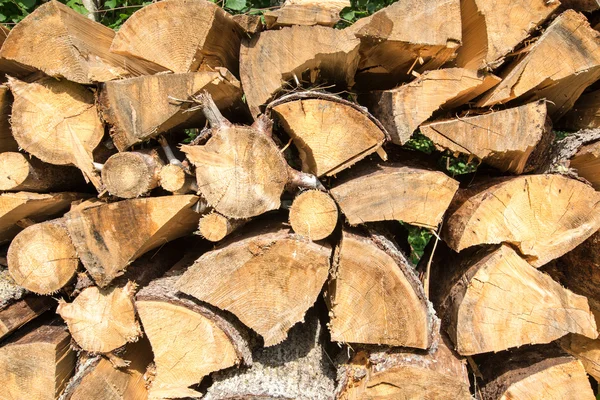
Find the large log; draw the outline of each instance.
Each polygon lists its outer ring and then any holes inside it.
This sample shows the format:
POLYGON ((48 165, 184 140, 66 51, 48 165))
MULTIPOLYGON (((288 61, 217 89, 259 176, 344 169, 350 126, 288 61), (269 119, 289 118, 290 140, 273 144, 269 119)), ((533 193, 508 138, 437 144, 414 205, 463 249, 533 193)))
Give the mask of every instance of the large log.
POLYGON ((548 102, 549 114, 557 120, 570 109, 583 91, 600 77, 600 33, 591 28, 585 16, 572 10, 567 10, 554 20, 542 35, 531 47, 525 56, 517 59, 508 65, 502 75, 503 81, 480 99, 477 105, 482 107, 505 103, 517 99, 524 101, 531 101, 545 98, 548 102), (547 60, 559 57, 565 62, 559 63, 548 63, 547 60))
POLYGON ((115 32, 111 29, 89 19, 63 4, 53 0, 39 7, 11 30, 0 51, 0 56, 43 71, 48 75, 59 78, 63 77, 72 81, 84 84, 90 84, 94 82, 102 82, 132 75, 150 74, 159 71, 148 64, 138 59, 118 55, 109 51, 115 32))
POLYGON ((170 70, 176 73, 194 72, 199 70, 210 71, 217 67, 225 67, 237 76, 238 68, 238 59, 242 30, 233 20, 230 15, 213 3, 205 0, 169 0, 151 4, 138 10, 124 23, 115 36, 110 50, 114 53, 148 61, 158 68, 170 70))
POLYGON ((366 236, 345 229, 334 259, 333 271, 328 290, 328 301, 331 319, 329 325, 332 340, 337 342, 374 344, 428 349, 432 343, 432 330, 436 317, 413 267, 395 244, 383 236, 374 234, 366 236))
POLYGON ((109 194, 126 199, 133 198, 148 194, 151 190, 159 186, 159 175, 164 163, 156 149, 144 150, 118 153, 111 156, 102 167, 101 175, 103 184, 109 194))
POLYGON ((271 29, 295 25, 306 25, 310 26, 317 25, 333 27, 340 19, 340 13, 342 9, 351 5, 349 0, 328 0, 324 1, 306 0, 286 0, 281 8, 274 10, 269 10, 264 13, 264 17, 267 28, 271 29))
POLYGON ((262 336, 265 346, 273 346, 286 339, 288 331, 295 323, 302 321, 307 310, 313 305, 327 278, 331 253, 330 245, 323 243, 316 243, 293 234, 281 224, 274 224, 258 229, 248 229, 242 237, 234 237, 215 250, 204 254, 183 275, 177 283, 178 290, 221 309, 229 311, 238 317, 240 321, 262 336))
POLYGON ((9 305, 5 308, 0 308, 0 339, 3 338, 44 313, 52 307, 54 302, 50 297, 33 295, 29 295, 9 305))
POLYGON ((584 183, 558 175, 547 174, 493 179, 484 184, 474 185, 468 189, 460 190, 452 204, 442 232, 442 237, 454 251, 459 251, 475 245, 507 242, 515 245, 531 265, 539 267, 571 250, 584 241, 600 228, 600 193, 584 183))

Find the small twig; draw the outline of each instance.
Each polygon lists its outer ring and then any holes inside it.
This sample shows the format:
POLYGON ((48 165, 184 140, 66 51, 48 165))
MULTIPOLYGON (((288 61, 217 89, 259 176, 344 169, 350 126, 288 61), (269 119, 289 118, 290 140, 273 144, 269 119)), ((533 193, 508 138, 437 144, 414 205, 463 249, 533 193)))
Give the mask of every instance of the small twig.
POLYGON ((104 165, 100 163, 94 162, 93 163, 93 167, 98 171, 102 171, 104 165))
POLYGON ((291 185, 297 187, 312 189, 316 189, 322 191, 326 191, 325 187, 322 184, 316 176, 311 174, 305 173, 294 169, 288 166, 288 174, 290 178, 289 183, 291 185))
POLYGON ((430 298, 429 294, 430 274, 431 267, 434 255, 440 238, 438 233, 440 232, 443 224, 443 220, 439 225, 437 232, 431 231, 431 233, 435 236, 435 240, 433 248, 429 259, 426 267, 426 271, 424 281, 424 287, 425 295, 430 298))
POLYGON ((159 136, 157 139, 167 158, 170 164, 179 166, 183 168, 182 162, 178 159, 175 156, 168 142, 163 136, 159 136))
POLYGON ((201 108, 211 127, 214 128, 219 129, 232 126, 231 122, 228 121, 222 114, 216 105, 212 97, 207 91, 203 91, 203 92, 193 97, 193 99, 201 108))

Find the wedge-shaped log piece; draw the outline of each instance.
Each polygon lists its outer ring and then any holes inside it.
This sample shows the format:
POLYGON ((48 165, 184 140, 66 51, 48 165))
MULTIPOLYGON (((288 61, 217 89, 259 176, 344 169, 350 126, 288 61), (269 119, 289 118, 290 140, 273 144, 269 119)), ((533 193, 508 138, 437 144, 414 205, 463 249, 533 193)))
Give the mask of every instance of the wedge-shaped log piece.
POLYGON ((333 27, 340 19, 340 13, 344 7, 351 7, 350 0, 328 0, 324 1, 306 0, 286 0, 282 7, 279 9, 264 12, 264 17, 268 29, 294 25, 319 25, 333 27))
POLYGON ((331 249, 328 244, 311 242, 304 238, 294 235, 280 223, 262 229, 249 229, 243 237, 234 238, 216 250, 206 253, 196 261, 177 283, 177 287, 180 291, 221 309, 232 312, 245 324, 263 337, 265 346, 273 346, 286 339, 288 331, 295 323, 302 321, 308 308, 312 306, 321 290, 328 274, 331 249))
POLYGON ((136 308, 154 353, 155 373, 150 386, 148 400, 199 397, 200 393, 188 387, 199 383, 207 374, 242 363, 248 365, 252 363, 252 358, 244 330, 217 314, 205 305, 199 303, 188 297, 179 296, 175 284, 182 272, 170 271, 167 276, 154 281, 138 293, 136 299, 136 308))
POLYGON ((39 316, 51 308, 55 301, 49 297, 44 296, 28 295, 22 299, 0 310, 0 338, 3 338, 39 316))
POLYGON ((350 224, 355 225, 371 222, 390 220, 396 220, 423 227, 435 228, 439 225, 459 186, 458 182, 441 172, 429 170, 398 163, 384 163, 377 165, 361 166, 354 168, 341 178, 331 190, 332 195, 350 224))
POLYGON ((558 173, 577 178, 587 180, 595 187, 600 185, 600 179, 595 172, 597 168, 597 156, 600 139, 600 129, 584 129, 577 132, 569 134, 564 138, 555 142, 545 163, 541 165, 539 171, 547 173, 558 173), (571 164, 574 160, 576 168, 571 164))
POLYGON ((43 325, 36 324, 21 331, 18 336, 14 336, 0 348, 0 380, 3 384, 3 397, 7 399, 20 399, 53 400, 57 399, 65 387, 75 368, 76 354, 70 347, 70 338, 64 326, 54 323, 45 322, 43 325))
POLYGON ((303 93, 287 95, 270 104, 269 108, 282 125, 287 134, 292 138, 299 151, 302 164, 302 170, 320 177, 324 175, 331 176, 352 165, 370 154, 380 150, 387 137, 385 130, 377 120, 369 114, 367 110, 353 103, 343 100, 336 96, 313 92, 303 92, 303 93))
POLYGON ((225 11, 213 3, 205 0, 169 0, 152 4, 137 11, 124 23, 117 33, 110 48, 111 52, 146 60, 165 69, 178 73, 192 72, 200 70, 211 70, 216 67, 225 67, 237 75, 238 67, 238 59, 242 30, 225 11))
POLYGON ((357 83, 361 88, 388 89, 396 86, 398 82, 410 79, 413 70, 419 73, 438 68, 455 57, 457 49, 461 43, 460 0, 441 1, 410 0, 396 2, 344 30, 352 31, 361 40, 360 53, 360 60, 357 77, 357 83))
POLYGON ((421 124, 430 118, 437 109, 451 109, 465 104, 494 86, 501 80, 495 76, 478 71, 459 68, 450 68, 425 72, 412 82, 390 90, 372 92, 366 99, 370 106, 373 113, 381 122, 389 132, 392 142, 399 145, 406 143, 421 124))
POLYGON ((110 194, 116 196, 123 198, 135 198, 147 194, 159 185, 159 175, 164 163, 160 157, 156 149, 117 153, 111 156, 103 166, 101 173, 102 178, 102 182, 110 194))
POLYGON ((460 359, 440 338, 438 345, 426 352, 410 352, 400 349, 385 351, 358 351, 349 362, 341 365, 338 372, 339 381, 338 388, 338 399, 343 400, 376 399, 456 399, 467 400, 471 399, 469 379, 465 361, 460 359))
POLYGON ((58 1, 51 1, 38 8, 11 30, 0 51, 0 56, 40 70, 53 77, 62 77, 81 84, 90 84, 94 82, 102 82, 132 75, 152 74, 160 70, 149 67, 148 63, 132 58, 124 57, 109 51, 115 32, 111 29, 89 19, 58 1))
POLYGON ((486 249, 470 254, 464 254, 458 259, 440 259, 432 275, 432 282, 439 282, 440 287, 435 297, 445 326, 460 355, 468 355, 500 351, 523 345, 549 343, 569 333, 578 333, 594 339, 598 334, 595 321, 586 298, 575 294, 564 288, 550 277, 531 266, 506 244, 492 249, 486 249))
POLYGON ((583 365, 587 373, 597 381, 600 381, 600 339, 591 339, 580 335, 570 334, 560 339, 559 343, 562 349, 578 359, 583 365))
POLYGON ((454 251, 459 251, 475 245, 507 242, 515 245, 531 265, 539 267, 571 250, 584 241, 600 228, 600 193, 584 183, 558 175, 547 174, 495 179, 468 189, 460 190, 453 203, 442 233, 442 237, 454 251))
POLYGON ((501 76, 504 80, 487 94, 478 102, 478 106, 488 106, 504 103, 518 98, 522 101, 526 101, 545 98, 548 102, 548 109, 552 117, 558 119, 570 109, 586 87, 590 85, 600 77, 600 33, 591 28, 586 17, 572 10, 567 10, 557 18, 552 23, 533 45, 525 56, 512 62, 501 76), (560 63, 548 63, 547 59, 556 59, 558 56, 565 61, 560 63))
POLYGON ((213 382, 202 399, 209 400, 234 399, 330 399, 334 398, 335 373, 331 361, 327 358, 331 353, 325 344, 326 328, 312 309, 307 314, 305 322, 297 324, 290 330, 289 337, 282 343, 273 347, 256 349, 253 353, 253 362, 251 368, 239 369, 230 369, 212 374, 213 382))
POLYGON ((262 21, 261 15, 237 14, 233 16, 233 20, 241 27, 244 32, 250 36, 255 34, 264 30, 264 25, 262 21))
MULTIPOLYGON (((135 144, 145 141, 173 128, 191 126, 203 126, 205 121, 202 112, 190 110, 189 103, 183 103, 202 90, 209 91, 218 107, 223 110, 238 106, 242 96, 239 82, 226 69, 218 68, 215 70, 190 73, 160 74, 108 82, 103 85, 99 99, 99 108, 105 121, 111 125, 111 135, 117 148, 123 151, 135 144)), ((157 3, 151 7, 159 5, 164 3, 157 3)), ((193 0, 192 3, 204 0, 193 0)))
POLYGON ((432 342, 432 329, 435 317, 430 304, 426 298, 423 288, 415 273, 413 268, 393 243, 384 237, 377 235, 365 236, 345 230, 334 260, 333 276, 329 284, 330 329, 332 340, 340 342, 388 345, 428 349, 432 342))
POLYGON ((583 146, 579 150, 570 160, 570 167, 576 169, 579 176, 590 182, 596 190, 600 190, 600 139, 599 141, 583 146))
MULTIPOLYGON (((6 80, 6 75, 16 77, 25 77, 35 72, 35 68, 29 67, 19 63, 7 59, 0 56, 0 81, 3 82, 6 80)), ((0 48, 4 43, 10 31, 4 24, 0 28, 0 48)))
POLYGON ((477 158, 490 165, 503 171, 518 174, 535 170, 544 159, 552 143, 554 136, 551 131, 551 124, 547 116, 547 109, 545 100, 531 103, 518 107, 476 116, 431 122, 421 126, 421 133, 431 139, 439 150, 449 150, 454 153, 463 153, 477 158))
POLYGON ((0 85, 0 151, 3 152, 18 151, 18 145, 13 136, 11 130, 10 119, 12 103, 12 94, 6 85, 0 85))
POLYGON ((29 226, 16 236, 9 247, 7 258, 9 266, 9 271, 16 283, 32 292, 40 294, 52 294, 64 287, 74 276, 79 264, 76 250, 70 238, 63 217, 29 226))
POLYGON ((489 356, 482 361, 479 368, 484 378, 484 385, 480 387, 481 400, 522 399, 553 399, 576 400, 591 400, 595 398, 591 386, 581 362, 558 349, 539 346, 521 349, 511 352, 504 352, 489 356))
POLYGON ((204 238, 212 242, 216 242, 220 241, 233 232, 244 225, 248 220, 236 219, 230 219, 216 212, 213 212, 208 214, 203 215, 200 219, 198 227, 198 233, 204 238))
POLYGON ((130 263, 146 252, 160 246, 169 241, 193 232, 197 226, 200 215, 191 209, 198 201, 198 197, 193 195, 180 195, 127 200, 115 203, 75 210, 66 215, 66 224, 78 254, 85 268, 99 286, 104 287, 123 272, 130 263))
POLYGON ((291 206, 289 216, 290 224, 295 233, 307 237, 311 240, 321 240, 326 238, 332 234, 338 222, 338 209, 337 205, 330 195, 324 192, 314 190, 310 190, 301 193, 295 197, 291 206))
POLYGON ((481 0, 462 0, 461 5, 462 29, 462 45, 457 52, 456 64, 463 67, 472 69, 495 68, 502 64, 506 55, 510 52, 539 26, 547 20, 563 1, 523 0, 514 1, 506 0, 497 1, 481 0))
POLYGON ((573 107, 560 121, 560 126, 570 130, 576 131, 582 129, 595 129, 600 128, 600 89, 583 95, 577 100, 573 107))
POLYGON ((54 165, 73 165, 78 167, 96 188, 100 188, 100 179, 93 166, 93 151, 100 142, 104 134, 104 128, 94 104, 94 94, 83 86, 64 80, 60 81, 52 78, 44 78, 31 84, 14 79, 9 79, 8 84, 14 96, 11 120, 13 135, 21 148, 43 161, 54 165))
POLYGON ((283 83, 296 79, 300 80, 307 70, 311 82, 324 81, 330 85, 334 83, 344 88, 352 86, 358 63, 359 42, 350 31, 318 26, 294 26, 279 30, 262 32, 256 35, 247 43, 243 43, 240 52, 240 79, 246 95, 247 103, 253 116, 259 116, 262 107, 282 88, 283 83), (294 46, 286 45, 294 42, 294 46))

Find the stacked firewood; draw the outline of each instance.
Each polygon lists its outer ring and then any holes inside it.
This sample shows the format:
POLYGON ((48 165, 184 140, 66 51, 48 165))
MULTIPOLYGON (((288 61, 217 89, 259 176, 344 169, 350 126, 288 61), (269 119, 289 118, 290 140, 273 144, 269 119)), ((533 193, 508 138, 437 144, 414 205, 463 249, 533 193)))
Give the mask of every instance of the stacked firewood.
POLYGON ((592 399, 600 375, 600 124, 600 33, 592 27, 600 18, 600 3, 587 0, 401 0, 343 29, 334 28, 347 1, 290 1, 260 17, 231 15, 207 0, 162 0, 140 9, 116 32, 50 0, 0 37, 0 230, 0 399, 9 399, 289 399, 592 399), (416 266, 411 257, 406 224, 431 232, 433 237, 416 266), (479 166, 476 172, 456 176, 448 166, 457 161, 479 166), (574 131, 562 139, 555 131, 574 131), (429 145, 429 154, 415 150, 429 145))

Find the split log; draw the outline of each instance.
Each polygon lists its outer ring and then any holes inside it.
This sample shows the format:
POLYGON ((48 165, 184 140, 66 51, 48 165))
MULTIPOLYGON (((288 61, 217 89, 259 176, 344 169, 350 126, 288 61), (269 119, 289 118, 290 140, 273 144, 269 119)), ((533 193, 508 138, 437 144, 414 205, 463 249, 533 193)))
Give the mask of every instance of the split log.
POLYGON ((438 283, 434 297, 445 328, 456 347, 456 351, 462 355, 469 355, 500 351, 519 346, 531 344, 549 343, 569 333, 577 333, 593 339, 598 336, 597 327, 586 298, 575 294, 564 288, 550 277, 531 266, 506 244, 494 248, 464 253, 458 258, 439 256, 432 271, 431 281, 438 283))
POLYGON ((116 277, 122 274, 129 264, 143 254, 172 240, 192 233, 197 226, 200 215, 191 209, 198 201, 198 197, 193 195, 183 195, 145 198, 126 200, 115 203, 74 210, 65 215, 67 227, 81 261, 98 286, 105 287, 116 277))
POLYGON ((255 34, 264 30, 264 25, 262 19, 260 15, 238 14, 233 15, 233 19, 242 29, 247 35, 251 36, 255 34))
POLYGON ((593 184, 598 180, 593 171, 595 162, 594 156, 596 145, 595 143, 600 142, 600 129, 585 129, 568 135, 563 139, 555 142, 550 153, 547 157, 546 163, 539 168, 539 172, 564 174, 581 180, 577 170, 571 168, 571 161, 582 149, 579 166, 585 172, 586 178, 593 184), (586 166, 591 163, 590 169, 586 166))
POLYGON ((290 209, 289 218, 290 224, 294 232, 311 240, 316 241, 324 239, 330 236, 333 232, 337 225, 338 219, 338 209, 334 200, 327 193, 315 190, 309 190, 301 193, 294 198, 290 209))
POLYGON ((461 4, 462 34, 462 45, 457 52, 456 64, 461 67, 475 69, 494 69, 500 66, 508 54, 549 18, 564 1, 527 0, 491 2, 487 0, 462 0, 461 4))
POLYGON ((317 25, 332 27, 340 20, 340 13, 344 7, 351 7, 350 0, 328 0, 324 1, 306 0, 286 0, 281 8, 264 12, 264 19, 268 29, 280 28, 280 27, 296 25, 306 25, 310 26, 317 25))
POLYGON ((452 399, 471 400, 470 385, 465 361, 460 359, 440 338, 437 346, 426 352, 410 352, 400 349, 377 351, 360 351, 347 363, 340 367, 338 373, 339 380, 336 399, 345 400, 376 399, 452 399))
POLYGON ((587 373, 594 378, 597 382, 600 381, 600 339, 591 339, 580 335, 570 334, 565 336, 558 342, 563 350, 575 357, 582 363, 587 373))
POLYGON ((20 147, 42 161, 57 165, 76 165, 96 187, 100 188, 100 179, 93 166, 93 151, 100 142, 104 134, 104 128, 94 104, 94 94, 83 86, 64 80, 60 81, 52 78, 44 78, 31 84, 9 78, 8 84, 14 96, 11 120, 13 134, 20 147))
POLYGON ((381 147, 387 139, 387 134, 382 126, 366 109, 348 101, 343 100, 336 96, 317 92, 306 91, 301 93, 287 95, 269 104, 268 108, 277 118, 298 149, 302 163, 302 170, 320 177, 324 175, 331 176, 349 167, 360 160, 375 152, 382 155, 385 160, 385 153, 381 147))
POLYGON ((557 120, 568 111, 586 88, 600 78, 600 32, 593 30, 585 16, 572 10, 567 10, 554 20, 538 40, 532 45, 527 54, 508 65, 502 75, 503 81, 481 98, 477 105, 483 107, 505 103, 518 98, 522 101, 531 101, 545 98, 548 102, 549 114, 557 120), (561 63, 548 63, 547 59, 556 59, 557 57, 565 61, 561 63))
POLYGON ((373 234, 369 237, 346 230, 342 234, 342 239, 335 256, 332 277, 329 283, 328 298, 331 319, 329 326, 332 340, 337 342, 373 344, 409 347, 427 349, 432 345, 432 328, 436 319, 431 305, 426 298, 422 285, 410 264, 394 243, 382 236, 373 234))
POLYGON ((236 324, 230 322, 207 306, 188 297, 181 296, 175 286, 176 281, 180 278, 181 270, 175 267, 165 277, 155 280, 137 294, 135 304, 146 334, 152 346, 155 365, 149 391, 149 400, 157 399, 190 397, 197 398, 201 394, 188 387, 198 383, 209 373, 243 363, 247 365, 252 364, 252 356, 248 345, 246 333, 236 324))
POLYGON ((71 190, 82 187, 85 183, 80 173, 77 169, 66 166, 59 166, 45 163, 36 158, 32 157, 28 158, 24 154, 16 152, 2 152, 0 155, 0 190, 5 191, 21 191, 42 192, 71 190))
POLYGON ((450 209, 449 215, 442 231, 442 238, 453 250, 457 252, 472 246, 483 244, 495 244, 506 242, 513 244, 532 266, 539 267, 571 250, 584 241, 600 228, 600 193, 584 183, 561 176, 547 174, 493 179, 484 184, 474 186, 470 189, 460 190, 450 209))
POLYGON ((253 352, 253 364, 248 368, 230 369, 212 374, 213 383, 202 398, 206 400, 239 399, 314 399, 332 400, 335 387, 335 374, 330 357, 331 352, 324 343, 327 328, 310 309, 305 322, 296 325, 290 330, 288 338, 280 344, 272 347, 257 349, 253 352))
POLYGON ((51 308, 54 303, 54 301, 49 297, 30 295, 0 310, 0 339, 3 338, 44 313, 51 308))
POLYGON ((598 141, 593 143, 583 146, 578 151, 570 160, 569 166, 577 170, 578 176, 585 179, 592 184, 592 185, 596 190, 600 190, 600 141, 598 141))
POLYGON ((159 179, 161 187, 166 190, 173 193, 178 194, 195 193, 198 189, 197 185, 193 176, 187 173, 182 166, 173 164, 167 164, 161 168, 159 175, 159 179))
POLYGON ((484 377, 484 383, 480 390, 482 400, 519 399, 537 399, 535 398, 574 400, 593 400, 595 397, 582 365, 579 361, 558 349, 538 346, 537 347, 520 349, 512 352, 504 352, 493 355, 485 359, 479 366, 480 370, 484 377))
POLYGON ((390 90, 372 92, 366 99, 373 113, 381 122, 389 132, 392 142, 399 145, 405 144, 420 125, 431 117, 436 110, 441 109, 449 110, 465 104, 495 86, 501 80, 495 76, 480 71, 457 68, 450 68, 424 72, 415 80, 409 83, 390 90))
POLYGON ((374 165, 356 167, 340 178, 331 189, 331 193, 348 221, 352 226, 369 222, 392 220, 402 221, 414 225, 435 229, 439 225, 459 186, 458 182, 441 172, 428 170, 399 163, 387 163, 374 165))
MULTIPOLYGON (((6 81, 6 76, 10 76, 23 78, 35 72, 35 69, 16 62, 11 60, 6 59, 0 56, 0 82, 6 81)), ((10 31, 5 25, 0 25, 0 49, 5 41, 10 31)))
POLYGON ((250 127, 232 124, 222 115, 209 94, 205 92, 200 94, 196 99, 210 124, 210 139, 203 145, 184 145, 181 149, 196 168, 196 174, 198 190, 209 205, 221 214, 229 218, 244 219, 256 216, 280 207, 280 198, 286 185, 304 186, 311 188, 322 188, 321 183, 314 176, 297 171, 290 167, 272 138, 272 122, 263 116, 250 127))
POLYGON ((6 193, 0 194, 0 243, 4 243, 8 242, 32 222, 39 222, 60 216, 67 211, 73 202, 87 197, 87 195, 76 193, 39 194, 23 192, 16 193, 6 193))
POLYGON ((112 195, 127 199, 134 198, 148 194, 151 190, 159 186, 159 174, 164 164, 156 149, 134 151, 118 153, 110 157, 103 166, 101 173, 103 183, 107 191, 112 195))
POLYGON ((149 64, 137 59, 118 55, 109 51, 115 32, 111 29, 89 19, 58 1, 50 1, 35 10, 12 29, 0 49, 0 56, 40 70, 51 76, 59 78, 63 77, 71 81, 83 84, 88 84, 116 79, 132 75, 140 75, 151 74, 159 71, 149 64))
POLYGON ((176 73, 183 73, 201 70, 211 71, 214 67, 225 67, 237 76, 238 60, 242 30, 225 11, 213 3, 203 0, 169 0, 151 4, 138 10, 124 23, 115 36, 110 50, 114 53, 148 61, 158 68, 170 70, 176 73))
POLYGON ((504 172, 519 174, 537 169, 547 155, 554 138, 551 127, 551 122, 547 115, 546 102, 542 100, 513 108, 476 116, 431 122, 421 126, 421 133, 432 140, 438 150, 449 150, 454 153, 463 153, 476 158, 504 172))
POLYGON ((411 71, 422 73, 427 70, 437 69, 454 58, 461 43, 460 0, 443 1, 411 0, 394 3, 345 29, 354 33, 361 41, 360 52, 361 56, 356 79, 359 88, 380 89, 388 89, 396 86, 399 82, 409 80, 412 76, 411 71))
POLYGON ((43 294, 52 294, 64 287, 75 275, 79 262, 76 250, 70 238, 63 217, 29 226, 16 236, 10 245, 7 256, 10 274, 19 285, 34 293, 43 294))
POLYGON ((12 399, 53 400, 57 398, 63 390, 75 368, 76 354, 70 347, 70 339, 65 327, 54 322, 46 322, 42 324, 36 324, 27 329, 21 331, 20 335, 14 336, 0 348, 0 380, 3 384, 3 398, 12 399))
MULTIPOLYGON (((0 152, 6 152, 17 151, 19 147, 12 134, 10 120, 12 104, 12 94, 6 85, 0 85, 0 152)), ((0 66, 2 61, 0 60, 0 66)))
POLYGON ((566 129, 576 131, 582 129, 595 129, 600 128, 600 89, 583 95, 577 100, 573 107, 560 121, 560 125, 566 129))
POLYGON ((292 234, 281 223, 257 229, 248 229, 243 236, 231 240, 218 248, 203 255, 186 271, 177 283, 178 290, 221 309, 231 311, 240 321, 263 337, 265 346, 273 346, 283 341, 294 324, 302 320, 308 308, 312 306, 321 290, 328 274, 331 249, 327 243, 316 243, 292 234))
POLYGON ((283 83, 297 79, 297 85, 304 75, 313 84, 323 81, 329 84, 335 84, 344 89, 352 86, 359 61, 358 51, 360 42, 350 31, 318 26, 295 26, 279 30, 260 32, 247 43, 243 43, 240 52, 240 79, 246 95, 247 103, 254 118, 261 114, 261 107, 269 102, 275 94, 285 87, 283 83), (292 47, 285 44, 294 43, 292 47))
POLYGON ((245 224, 248 220, 239 220, 229 219, 218 213, 212 212, 201 217, 198 226, 198 233, 204 238, 212 242, 216 242, 220 241, 233 232, 245 224))
MULTIPOLYGON (((117 148, 123 151, 135 144, 143 142, 171 129, 192 126, 203 126, 205 121, 202 112, 191 110, 191 97, 203 90, 209 91, 220 109, 238 108, 242 95, 239 82, 225 69, 219 68, 215 71, 175 74, 160 74, 108 82, 103 85, 100 94, 98 104, 104 120, 111 125, 111 136, 117 148)), ((186 0, 191 3, 202 3, 204 0, 186 0)))

